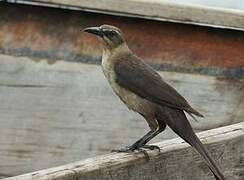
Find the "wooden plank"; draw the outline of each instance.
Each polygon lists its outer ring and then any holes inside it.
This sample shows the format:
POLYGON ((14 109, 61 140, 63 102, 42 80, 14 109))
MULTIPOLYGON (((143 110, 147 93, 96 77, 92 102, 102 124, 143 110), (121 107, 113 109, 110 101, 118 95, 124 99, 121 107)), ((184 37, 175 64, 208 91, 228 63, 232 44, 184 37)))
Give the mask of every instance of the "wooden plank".
POLYGON ((6 0, 9 2, 13 2, 36 5, 40 5, 63 8, 96 12, 115 15, 134 17, 144 18, 148 19, 164 21, 177 22, 210 26, 243 30, 244 26, 244 15, 243 11, 239 10, 227 9, 215 7, 210 7, 198 5, 180 4, 167 2, 160 0, 155 0, 151 1, 147 0, 125 0, 121 1, 115 0, 108 0, 104 1, 96 0, 91 1, 83 0, 37 0, 33 1, 29 0, 6 0))
MULTIPOLYGON (((145 121, 142 117, 128 110, 113 93, 105 79, 99 66, 65 61, 52 61, 44 59, 0 55, 0 142, 0 174, 10 176, 33 171, 40 169, 47 168, 97 155, 106 153, 115 148, 133 143, 149 129, 145 121)), ((164 79, 172 85, 181 93, 186 97, 193 106, 207 117, 204 119, 199 119, 200 122, 190 121, 196 130, 203 130, 239 122, 244 120, 243 103, 243 82, 240 80, 232 80, 208 76, 169 72, 160 72, 164 79)), ((173 132, 168 129, 162 134, 158 136, 153 142, 175 137, 173 132)))
MULTIPOLYGON (((215 179, 209 171, 203 161, 199 156, 188 144, 184 143, 182 139, 177 138, 155 144, 161 147, 161 152, 156 151, 147 151, 148 156, 141 152, 135 153, 113 153, 76 162, 62 166, 48 169, 27 174, 5 179, 8 180, 47 180, 49 179, 76 180, 80 179, 85 180, 105 180, 109 179, 118 180, 128 179, 139 180, 167 180, 171 179, 194 180, 215 179)), ((220 165, 227 179, 236 180, 244 179, 244 168, 243 164, 244 154, 244 146, 243 142, 244 138, 244 123, 240 123, 229 126, 199 133, 199 136, 209 150, 220 165)))

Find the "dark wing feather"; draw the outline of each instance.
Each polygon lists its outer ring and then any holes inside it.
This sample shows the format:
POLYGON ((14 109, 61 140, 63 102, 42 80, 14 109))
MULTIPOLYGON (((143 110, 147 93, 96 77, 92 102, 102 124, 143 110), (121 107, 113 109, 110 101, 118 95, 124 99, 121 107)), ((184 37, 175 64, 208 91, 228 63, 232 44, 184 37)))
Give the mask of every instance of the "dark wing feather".
POLYGON ((203 117, 204 116, 192 108, 184 98, 172 87, 162 80, 159 74, 155 71, 148 65, 144 61, 133 55, 131 54, 118 59, 115 64, 114 68, 116 75, 116 80, 119 85, 133 92, 141 97, 149 100, 155 103, 167 106, 174 108, 181 109, 191 114, 203 117))

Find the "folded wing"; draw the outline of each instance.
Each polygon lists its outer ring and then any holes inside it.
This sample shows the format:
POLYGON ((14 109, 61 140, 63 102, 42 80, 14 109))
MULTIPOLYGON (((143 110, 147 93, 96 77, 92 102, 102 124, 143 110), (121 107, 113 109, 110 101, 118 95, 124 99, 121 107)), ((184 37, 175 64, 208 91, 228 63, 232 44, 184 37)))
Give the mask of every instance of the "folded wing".
POLYGON ((203 117, 204 116, 192 108, 186 100, 172 87, 162 80, 161 76, 142 60, 135 56, 131 54, 127 56, 123 57, 123 59, 118 59, 115 64, 114 68, 116 75, 116 80, 119 85, 133 92, 141 97, 151 101, 158 104, 166 106, 183 110, 190 114, 193 114, 197 116, 203 117))

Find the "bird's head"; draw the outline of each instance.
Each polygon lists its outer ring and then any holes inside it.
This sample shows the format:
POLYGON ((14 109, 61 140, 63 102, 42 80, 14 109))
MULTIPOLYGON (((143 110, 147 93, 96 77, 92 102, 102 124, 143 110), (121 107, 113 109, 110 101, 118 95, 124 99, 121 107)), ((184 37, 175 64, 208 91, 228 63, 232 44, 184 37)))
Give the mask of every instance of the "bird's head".
POLYGON ((124 40, 123 35, 120 29, 116 27, 109 25, 102 25, 98 27, 89 27, 84 29, 83 31, 86 32, 93 34, 97 36, 101 39, 102 39, 103 44, 105 48, 107 48, 112 49, 117 47, 123 44, 124 44, 125 41, 124 40))

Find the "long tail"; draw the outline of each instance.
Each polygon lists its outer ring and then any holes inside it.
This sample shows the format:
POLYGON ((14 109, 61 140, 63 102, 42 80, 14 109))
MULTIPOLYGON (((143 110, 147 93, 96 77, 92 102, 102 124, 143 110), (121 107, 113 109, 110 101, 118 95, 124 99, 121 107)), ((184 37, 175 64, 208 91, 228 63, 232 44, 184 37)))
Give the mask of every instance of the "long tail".
POLYGON ((205 161, 217 180, 225 180, 225 178, 216 164, 209 154, 207 150, 206 150, 201 142, 194 132, 192 128, 183 111, 182 110, 174 109, 166 107, 161 107, 158 113, 158 117, 159 115, 160 119, 163 119, 166 124, 177 134, 197 150, 199 154, 201 154, 205 161))

